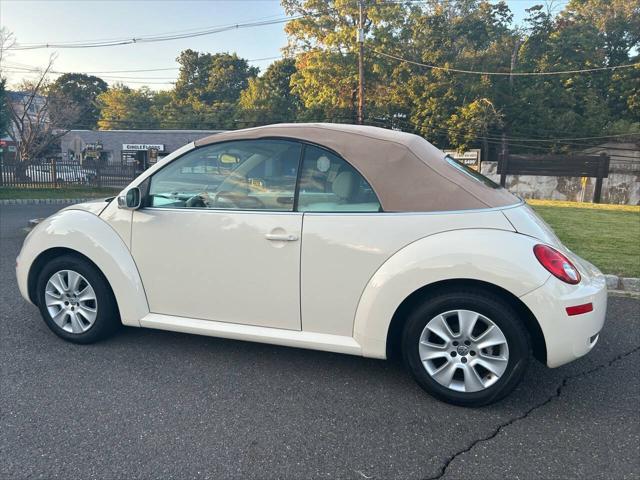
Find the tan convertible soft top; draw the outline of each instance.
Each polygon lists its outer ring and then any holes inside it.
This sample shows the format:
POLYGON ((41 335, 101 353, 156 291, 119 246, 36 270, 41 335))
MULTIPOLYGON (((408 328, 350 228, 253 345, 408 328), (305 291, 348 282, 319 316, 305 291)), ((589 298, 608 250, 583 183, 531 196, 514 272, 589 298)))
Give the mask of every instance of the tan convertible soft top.
POLYGON ((224 141, 266 138, 289 138, 310 142, 331 149, 340 155, 362 174, 370 184, 380 200, 383 210, 389 212, 423 212, 502 207, 518 203, 519 199, 504 189, 490 187, 447 162, 444 153, 417 135, 369 126, 318 123, 314 124, 278 124, 215 134, 196 141, 196 147, 224 141))

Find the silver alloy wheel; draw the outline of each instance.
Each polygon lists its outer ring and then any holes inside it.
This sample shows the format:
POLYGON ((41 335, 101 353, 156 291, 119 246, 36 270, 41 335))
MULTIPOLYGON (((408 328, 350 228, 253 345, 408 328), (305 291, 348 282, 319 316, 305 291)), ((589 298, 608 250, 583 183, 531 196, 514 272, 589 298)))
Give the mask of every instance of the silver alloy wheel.
POLYGON ((452 390, 462 392, 475 392, 483 390, 494 384, 504 373, 508 364, 509 352, 506 337, 498 326, 484 315, 468 310, 452 310, 436 316, 427 323, 420 336, 419 353, 422 363, 428 374, 438 383, 452 390))
POLYGON ((94 290, 85 277, 72 270, 62 270, 53 274, 48 281, 45 288, 45 301, 48 312, 54 322, 64 331, 75 334, 81 334, 90 329, 94 323, 97 315, 97 298, 94 290))

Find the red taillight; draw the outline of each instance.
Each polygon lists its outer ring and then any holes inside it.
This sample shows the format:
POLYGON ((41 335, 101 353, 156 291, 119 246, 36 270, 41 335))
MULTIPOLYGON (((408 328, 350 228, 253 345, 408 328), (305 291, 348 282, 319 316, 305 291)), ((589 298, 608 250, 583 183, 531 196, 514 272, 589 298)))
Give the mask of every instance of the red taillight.
POLYGON ((553 275, 559 279, 569 284, 577 284, 580 282, 581 278, 579 273, 575 266, 561 253, 549 246, 540 244, 534 246, 533 250, 536 257, 543 267, 549 271, 553 275))
POLYGON ((566 307, 566 311, 569 316, 572 316, 587 313, 593 311, 593 305, 592 303, 588 303, 586 304, 579 305, 568 307, 566 307))

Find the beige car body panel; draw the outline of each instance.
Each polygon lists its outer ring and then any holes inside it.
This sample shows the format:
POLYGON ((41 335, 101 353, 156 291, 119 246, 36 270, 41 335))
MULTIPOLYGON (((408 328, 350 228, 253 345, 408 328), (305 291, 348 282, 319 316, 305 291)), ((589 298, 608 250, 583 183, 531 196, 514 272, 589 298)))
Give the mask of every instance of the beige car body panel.
MULTIPOLYGON (((359 213, 285 213, 192 209, 121 209, 114 200, 106 205, 94 202, 65 209, 42 222, 26 238, 16 266, 19 290, 29 301, 28 280, 30 267, 40 254, 52 248, 67 248, 83 254, 98 266, 113 288, 123 324, 381 358, 385 358, 390 323, 400 303, 416 290, 443 280, 468 279, 491 283, 518 297, 536 316, 547 343, 547 364, 553 368, 585 354, 594 346, 606 313, 606 287, 601 272, 563 247, 550 229, 525 205, 449 212, 359 213), (577 285, 567 285, 552 277, 535 258, 531 250, 536 243, 547 243, 563 250, 579 269, 584 281, 577 285), (567 306, 593 302, 594 312, 569 318, 564 311, 567 306), (273 241, 265 236, 274 234, 296 236, 292 241, 273 241)), ((189 143, 137 177, 122 193, 140 184, 173 159, 195 147, 189 143)))
POLYGON ((28 279, 30 268, 39 255, 53 248, 63 248, 75 251, 89 258, 101 271, 109 282, 117 302, 123 325, 139 326, 140 319, 147 315, 149 311, 143 285, 130 252, 120 237, 107 222, 94 214, 80 209, 65 209, 49 217, 35 227, 26 238, 17 260, 16 270, 19 289, 24 298, 31 301, 28 289, 28 279))
MULTIPOLYGON (((305 213, 303 224, 303 244, 301 262, 301 294, 303 330, 347 336, 353 336, 354 319, 361 299, 368 290, 368 285, 379 269, 405 247, 424 238, 444 231, 483 228, 508 230, 513 232, 513 228, 500 211, 491 209, 459 213, 428 214, 424 213, 390 214, 327 214, 305 213)), ((426 262, 437 252, 420 251, 426 262)), ((472 241, 467 250, 471 252, 475 249, 472 241)))
POLYGON ((302 213, 187 209, 145 208, 134 212, 133 219, 131 251, 145 286, 151 313, 224 322, 293 330, 300 330, 300 254, 302 223, 302 213), (293 241, 270 239, 272 235, 286 235, 296 237, 293 241))

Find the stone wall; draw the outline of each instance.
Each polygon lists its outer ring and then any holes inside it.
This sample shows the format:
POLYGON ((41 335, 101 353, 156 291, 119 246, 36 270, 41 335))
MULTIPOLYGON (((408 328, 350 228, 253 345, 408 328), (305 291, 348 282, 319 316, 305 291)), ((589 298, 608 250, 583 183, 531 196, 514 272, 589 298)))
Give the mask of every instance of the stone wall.
MULTIPOLYGON (((521 175, 508 175, 506 179, 506 186, 510 191, 526 198, 592 202, 596 179, 592 178, 583 179, 579 177, 556 177, 521 175)), ((610 165, 609 177, 603 180, 602 203, 640 205, 640 162, 617 161, 612 157, 610 165)), ((499 184, 500 177, 497 173, 497 161, 484 161, 481 165, 481 172, 499 184)))

